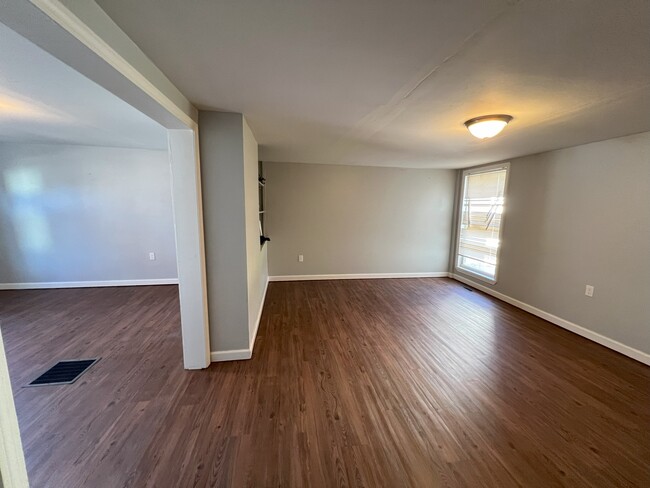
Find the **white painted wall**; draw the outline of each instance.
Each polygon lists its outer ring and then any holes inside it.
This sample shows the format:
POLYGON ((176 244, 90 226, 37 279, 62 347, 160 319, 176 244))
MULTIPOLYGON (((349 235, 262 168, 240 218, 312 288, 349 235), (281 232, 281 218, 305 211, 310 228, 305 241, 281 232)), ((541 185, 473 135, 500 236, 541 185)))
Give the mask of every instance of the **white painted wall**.
POLYGON ((29 484, 16 412, 2 335, 0 331, 0 488, 28 488, 29 484))
POLYGON ((0 284, 24 283, 101 282, 117 280, 175 280, 177 276, 172 208, 169 155, 167 151, 83 146, 2 143, 0 147, 0 284), (155 252, 156 260, 150 262, 148 252, 155 252))
POLYGON ((268 279, 267 245, 260 246, 259 217, 258 170, 258 145, 254 135, 244 118, 243 123, 243 147, 246 235, 247 269, 248 301, 249 335, 250 347, 252 348, 256 334, 267 285, 268 279))
POLYGON ((186 369, 198 369, 207 367, 210 363, 209 328, 207 290, 207 279, 205 269, 205 244, 204 240, 201 183, 198 136, 198 130, 168 130, 168 137, 172 183, 172 191, 178 276, 178 284, 181 319, 184 365, 186 369))
POLYGON ((278 163, 265 163, 267 204, 267 232, 271 239, 269 246, 269 270, 271 276, 329 275, 333 274, 446 273, 448 269, 449 250, 456 172, 451 170, 407 169, 310 164, 278 163), (304 262, 297 261, 298 254, 304 254, 304 262))
POLYGON ((481 284, 497 292, 513 298, 646 354, 646 361, 650 359, 650 227, 650 132, 529 156, 511 160, 498 278, 496 285, 481 284), (585 296, 586 284, 595 286, 594 297, 585 296))

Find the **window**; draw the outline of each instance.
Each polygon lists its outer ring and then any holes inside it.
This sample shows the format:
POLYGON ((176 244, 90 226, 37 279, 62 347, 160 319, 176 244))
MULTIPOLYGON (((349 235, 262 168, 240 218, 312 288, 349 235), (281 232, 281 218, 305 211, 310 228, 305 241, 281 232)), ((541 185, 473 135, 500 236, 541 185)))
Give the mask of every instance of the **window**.
POLYGON ((457 269, 467 272, 492 283, 496 282, 498 259, 505 202, 505 191, 509 167, 508 163, 499 165, 464 171, 459 216, 456 261, 457 269))

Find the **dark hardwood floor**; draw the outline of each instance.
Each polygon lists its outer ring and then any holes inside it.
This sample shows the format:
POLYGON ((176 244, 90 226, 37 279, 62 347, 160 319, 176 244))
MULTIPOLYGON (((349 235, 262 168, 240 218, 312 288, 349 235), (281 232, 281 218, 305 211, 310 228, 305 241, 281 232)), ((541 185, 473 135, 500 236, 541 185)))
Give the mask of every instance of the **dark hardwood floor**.
POLYGON ((271 283, 252 360, 214 364, 206 371, 187 372, 182 369, 177 289, 173 286, 0 292, 0 314, 32 487, 187 487, 191 486, 316 487, 351 486, 382 487, 476 486, 579 487, 650 486, 650 368, 448 279, 398 279, 271 283), (21 388, 55 360, 97 356, 103 359, 72 386, 21 388))

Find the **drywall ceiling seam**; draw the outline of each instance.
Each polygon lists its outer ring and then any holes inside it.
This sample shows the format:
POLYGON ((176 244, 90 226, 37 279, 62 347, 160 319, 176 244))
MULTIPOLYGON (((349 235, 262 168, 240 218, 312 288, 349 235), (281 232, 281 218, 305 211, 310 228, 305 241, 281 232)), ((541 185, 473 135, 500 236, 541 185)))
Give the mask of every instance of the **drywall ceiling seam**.
POLYGON ((349 131, 340 137, 332 149, 335 155, 334 157, 339 163, 341 158, 336 156, 337 151, 340 155, 358 140, 368 140, 384 128, 405 110, 404 103, 415 91, 442 68, 451 62, 472 46, 477 43, 481 36, 515 7, 519 4, 521 0, 516 0, 501 9, 493 16, 463 39, 455 50, 441 61, 428 70, 424 76, 419 76, 414 83, 413 78, 403 85, 387 103, 380 106, 365 116, 349 131))

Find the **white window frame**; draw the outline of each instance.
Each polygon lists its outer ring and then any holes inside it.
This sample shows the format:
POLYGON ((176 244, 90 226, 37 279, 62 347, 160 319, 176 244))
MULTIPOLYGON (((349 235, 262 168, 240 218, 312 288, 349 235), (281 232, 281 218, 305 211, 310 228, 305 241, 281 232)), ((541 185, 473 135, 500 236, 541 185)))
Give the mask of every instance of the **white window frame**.
POLYGON ((500 264, 500 257, 502 245, 502 236, 508 204, 507 191, 510 172, 510 162, 493 164, 476 168, 470 168, 462 171, 461 176, 461 185, 457 203, 456 242, 454 257, 454 270, 468 275, 479 280, 487 283, 493 285, 497 283, 500 264), (493 279, 473 271, 458 266, 458 259, 460 247, 460 238, 465 187, 466 176, 491 172, 499 169, 506 170, 506 176, 504 186, 504 207, 498 234, 499 245, 497 250, 496 259, 495 275, 493 279))

